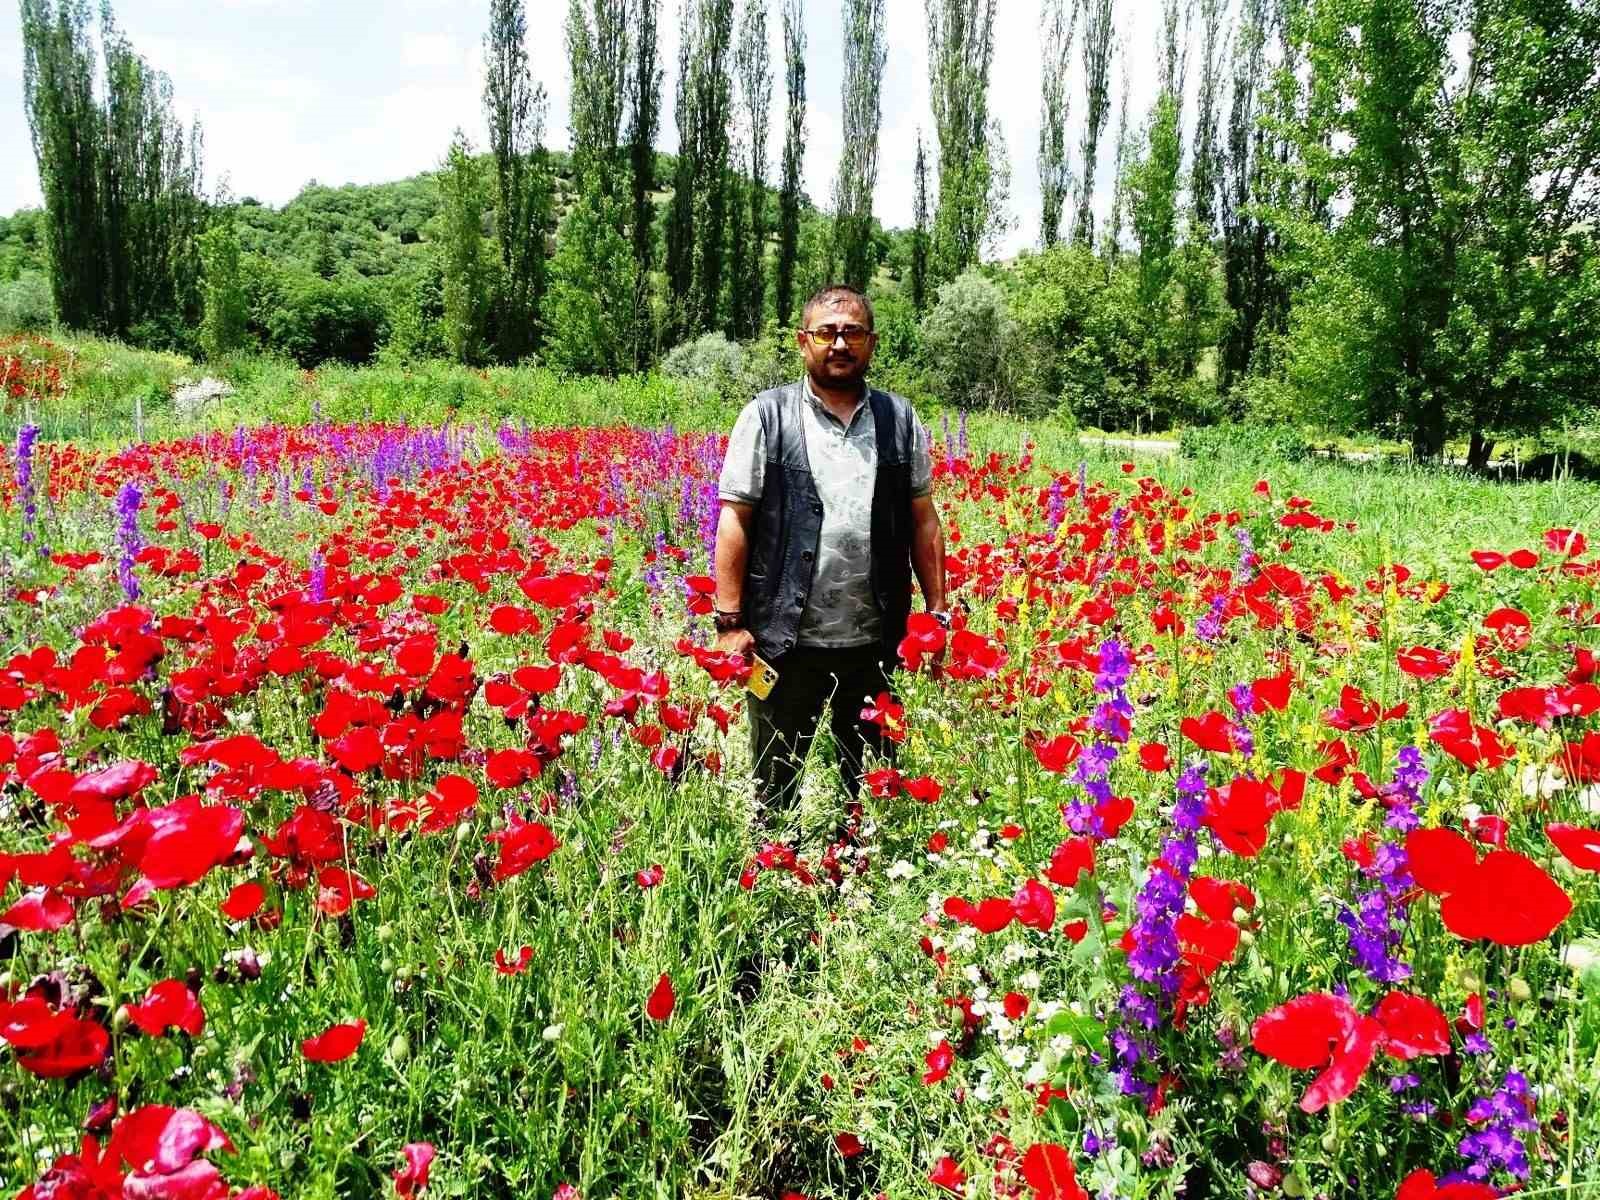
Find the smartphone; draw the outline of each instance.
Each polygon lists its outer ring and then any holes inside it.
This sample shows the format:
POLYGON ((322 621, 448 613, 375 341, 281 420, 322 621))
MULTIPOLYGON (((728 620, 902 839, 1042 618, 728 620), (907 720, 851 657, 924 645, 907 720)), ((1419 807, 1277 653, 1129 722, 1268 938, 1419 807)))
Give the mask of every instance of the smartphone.
POLYGON ((746 685, 753 695, 763 700, 767 699, 778 680, 778 674, 772 666, 758 655, 754 655, 752 670, 746 685))

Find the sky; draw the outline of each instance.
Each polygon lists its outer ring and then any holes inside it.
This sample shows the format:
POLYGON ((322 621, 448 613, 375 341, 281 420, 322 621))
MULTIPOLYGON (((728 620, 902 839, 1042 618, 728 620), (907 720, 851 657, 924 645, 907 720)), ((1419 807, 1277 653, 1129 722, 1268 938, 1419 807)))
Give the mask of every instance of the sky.
MULTIPOLYGON (((115 17, 137 51, 171 79, 178 115, 202 121, 206 186, 212 190, 225 179, 233 195, 281 207, 309 181, 332 186, 400 179, 437 166, 457 126, 481 149, 487 138, 481 103, 482 43, 489 5, 480 0, 118 0, 115 17)), ((1011 176, 1011 231, 994 250, 1003 257, 1037 243, 1040 205, 1037 169, 1040 63, 1039 0, 999 0, 989 106, 1004 130, 1011 176)), ((907 226, 912 221, 915 141, 920 128, 935 158, 928 93, 925 0, 886 0, 888 43, 874 212, 888 226, 907 226)), ((841 0, 806 0, 808 99, 805 188, 815 201, 828 202, 840 152, 841 0)), ((41 196, 22 99, 22 46, 14 16, 0 25, 0 156, 14 168, 0 174, 0 213, 40 204, 41 196)), ((549 93, 548 146, 567 146, 569 84, 563 31, 567 0, 528 0, 532 72, 549 93)), ((1155 98, 1158 0, 1120 0, 1119 30, 1127 50, 1116 70, 1129 69, 1130 121, 1140 120, 1155 98)), ((672 153, 678 142, 672 111, 678 40, 678 0, 661 0, 660 51, 665 76, 659 148, 672 153)), ((768 0, 774 72, 769 178, 776 180, 783 128, 783 62, 778 0, 768 0)), ((1114 127, 1103 138, 1096 207, 1103 213, 1109 202, 1114 127)), ((1076 147, 1082 107, 1081 69, 1076 69, 1069 143, 1076 147)), ((1121 83, 1112 80, 1113 119, 1121 83)))

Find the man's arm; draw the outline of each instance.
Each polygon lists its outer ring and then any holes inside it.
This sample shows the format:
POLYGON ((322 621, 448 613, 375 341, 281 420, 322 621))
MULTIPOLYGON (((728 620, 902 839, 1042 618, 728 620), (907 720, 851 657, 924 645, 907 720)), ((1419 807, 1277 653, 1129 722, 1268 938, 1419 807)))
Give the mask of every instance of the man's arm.
POLYGON ((912 563, 924 600, 924 608, 930 612, 940 612, 946 610, 945 581, 945 552, 942 524, 930 494, 912 498, 911 505, 912 531, 912 563))
MULTIPOLYGON (((750 532, 754 521, 755 505, 722 498, 714 548, 713 576, 715 584, 714 606, 723 612, 743 611, 743 588, 748 559, 750 532)), ((748 656, 754 653, 754 639, 747 627, 718 635, 715 648, 725 653, 740 653, 748 656)))

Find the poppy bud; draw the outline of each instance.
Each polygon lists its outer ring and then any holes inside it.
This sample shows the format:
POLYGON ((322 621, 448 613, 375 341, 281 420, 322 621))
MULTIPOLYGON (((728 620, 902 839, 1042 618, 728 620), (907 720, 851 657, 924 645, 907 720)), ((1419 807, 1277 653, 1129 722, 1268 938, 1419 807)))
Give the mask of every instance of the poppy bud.
POLYGON ((1305 1195, 1305 1184, 1297 1174, 1289 1174, 1284 1179, 1281 1186, 1284 1194, 1290 1197, 1300 1197, 1305 1195))
POLYGON ((408 1037, 403 1033, 397 1033, 391 1042, 389 1049, 390 1056, 397 1064, 406 1062, 411 1053, 411 1047, 408 1037))
POLYGON ((130 1021, 127 1005, 121 1005, 113 1014, 111 1024, 114 1033, 121 1033, 126 1029, 130 1021))
POLYGON ((1532 990, 1525 978, 1517 976, 1512 978, 1508 986, 1508 990, 1511 997, 1516 1003, 1527 1003, 1532 997, 1532 990))

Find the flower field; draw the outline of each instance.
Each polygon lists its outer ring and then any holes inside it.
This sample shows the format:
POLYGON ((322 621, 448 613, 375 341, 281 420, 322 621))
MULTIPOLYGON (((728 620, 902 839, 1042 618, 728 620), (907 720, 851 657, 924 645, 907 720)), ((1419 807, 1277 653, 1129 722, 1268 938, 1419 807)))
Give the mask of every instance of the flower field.
POLYGON ((740 663, 711 652, 708 556, 722 439, 666 430, 280 425, 99 452, 22 433, 0 478, 0 1187, 32 1199, 408 1196, 703 1198, 1326 1196, 1412 1200, 1600 1194, 1600 565, 1583 532, 1600 494, 1571 487, 1461 490, 1326 469, 1094 463, 1012 439, 1009 453, 935 431, 935 493, 945 520, 954 630, 914 616, 897 697, 857 697, 899 746, 843 825, 830 771, 812 770, 795 829, 752 829, 740 663))

